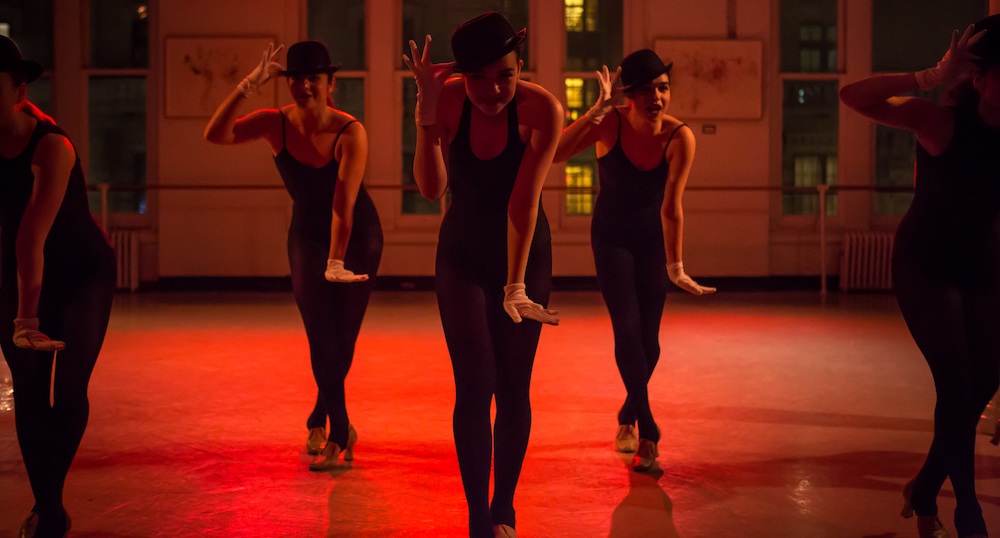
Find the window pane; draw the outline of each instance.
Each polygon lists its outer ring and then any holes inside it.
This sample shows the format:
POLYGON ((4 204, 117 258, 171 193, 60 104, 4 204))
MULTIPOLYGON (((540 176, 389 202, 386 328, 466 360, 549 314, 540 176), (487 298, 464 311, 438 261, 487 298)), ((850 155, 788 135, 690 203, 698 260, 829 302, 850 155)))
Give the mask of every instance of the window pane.
POLYGON ((952 31, 957 29, 961 32, 970 24, 988 14, 988 0, 949 0, 945 2, 938 0, 880 0, 872 3, 872 71, 914 71, 935 65, 948 48, 952 31))
POLYGON ((144 68, 149 66, 149 37, 148 0, 91 0, 91 38, 92 66, 98 68, 144 68))
MULTIPOLYGON (((838 86, 836 81, 784 81, 783 120, 783 148, 782 185, 788 187, 814 187, 821 184, 833 185, 837 183, 838 128, 838 86)), ((818 213, 818 194, 792 194, 783 194, 783 213, 791 215, 809 215, 818 213)), ((828 194, 826 214, 836 214, 836 195, 828 194)))
MULTIPOLYGON (((568 215, 588 215, 592 214, 598 180, 596 153, 592 146, 585 151, 569 159, 566 166, 566 211, 568 215)), ((598 82, 594 79, 569 78, 565 80, 566 94, 566 126, 584 114, 597 99, 599 92, 598 82)))
POLYGON ((39 62, 47 69, 51 69, 53 65, 53 0, 0 0, 0 34, 5 35, 15 41, 25 58, 39 62))
POLYGON ((590 71, 600 69, 601 65, 606 65, 613 70, 621 62, 623 43, 623 9, 621 0, 564 0, 565 12, 566 42, 567 58, 566 71, 590 71))
MULTIPOLYGON (((915 135, 911 132, 878 125, 876 129, 876 171, 875 186, 880 187, 913 187, 913 180, 916 145, 915 135)), ((906 212, 913 197, 912 193, 874 192, 874 213, 881 215, 901 215, 906 212)))
MULTIPOLYGON (((430 34, 434 40, 431 49, 431 58, 434 63, 453 61, 450 40, 453 30, 464 22, 486 12, 495 11, 504 15, 515 31, 528 27, 527 40, 523 45, 523 58, 526 70, 529 66, 527 41, 531 40, 531 29, 528 25, 528 0, 465 0, 458 2, 451 0, 403 0, 403 19, 402 36, 403 54, 410 55, 408 40, 414 40, 422 50, 425 35, 430 34)), ((405 70, 405 66, 400 58, 400 68, 405 70)))
POLYGON ((30 101, 47 114, 53 115, 53 110, 51 98, 51 79, 47 77, 41 77, 28 85, 28 94, 30 101))
POLYGON ((343 78, 337 77, 335 80, 335 89, 333 95, 334 105, 337 109, 342 110, 354 116, 362 123, 364 123, 364 79, 354 78, 343 78))
POLYGON ((342 69, 355 70, 362 70, 366 69, 365 54, 365 0, 344 0, 333 2, 326 0, 308 0, 308 38, 322 42, 329 48, 333 64, 342 64, 342 69))
POLYGON ((402 175, 404 188, 408 188, 411 190, 404 190, 402 197, 402 214, 439 214, 441 209, 440 201, 431 201, 426 199, 415 189, 416 184, 413 178, 413 166, 416 138, 415 119, 413 113, 416 100, 416 85, 411 76, 404 79, 403 92, 403 116, 402 121, 403 145, 403 166, 402 175))
POLYGON ((781 71, 786 72, 836 72, 837 31, 837 0, 780 0, 781 34, 781 71))
MULTIPOLYGON (((144 77, 109 77, 89 79, 89 120, 90 144, 88 182, 92 184, 105 182, 113 185, 142 187, 146 184, 146 81, 144 77)), ((112 190, 109 196, 109 207, 112 212, 132 212, 145 213, 145 192, 141 190, 112 190)), ((99 212, 99 196, 91 192, 91 210, 99 212)))

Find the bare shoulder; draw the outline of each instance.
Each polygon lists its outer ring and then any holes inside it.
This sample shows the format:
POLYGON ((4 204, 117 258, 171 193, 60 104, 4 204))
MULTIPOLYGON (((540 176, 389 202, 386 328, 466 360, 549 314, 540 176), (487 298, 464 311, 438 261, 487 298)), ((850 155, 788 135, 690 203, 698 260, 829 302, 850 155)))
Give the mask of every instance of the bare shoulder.
POLYGON ((690 126, 678 118, 667 115, 664 121, 663 129, 659 136, 663 138, 664 142, 670 142, 671 145, 676 142, 684 144, 693 144, 695 138, 694 133, 690 126))
POLYGON ((349 135, 354 136, 363 134, 366 132, 362 124, 356 117, 351 114, 341 110, 333 108, 329 108, 333 115, 331 123, 331 129, 335 132, 341 132, 344 136, 349 135))
POLYGON ((522 80, 518 81, 517 96, 518 115, 521 123, 534 126, 538 124, 547 126, 555 118, 562 122, 563 109, 561 103, 548 91, 540 85, 522 80))
POLYGON ((74 161, 76 157, 76 152, 71 142, 65 135, 58 133, 47 133, 40 139, 35 151, 33 158, 33 164, 41 166, 49 164, 55 164, 61 161, 74 161))

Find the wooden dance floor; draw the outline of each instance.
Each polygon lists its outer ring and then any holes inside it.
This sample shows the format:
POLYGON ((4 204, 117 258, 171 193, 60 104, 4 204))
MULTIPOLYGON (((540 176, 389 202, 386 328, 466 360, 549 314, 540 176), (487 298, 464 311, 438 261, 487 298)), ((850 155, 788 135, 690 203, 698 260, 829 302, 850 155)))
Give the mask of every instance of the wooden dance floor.
MULTIPOLYGON (((915 521, 900 518, 901 485, 918 469, 932 436, 933 389, 930 374, 905 328, 891 295, 831 295, 824 303, 816 292, 726 293, 706 297, 669 293, 661 334, 662 358, 649 387, 654 415, 663 430, 659 474, 632 473, 628 457, 612 451, 617 411, 626 394, 615 367, 611 326, 597 292, 555 292, 551 306, 562 311, 562 326, 543 329, 532 385, 534 419, 531 439, 515 502, 519 537, 916 537, 915 521)), ((142 293, 118 297, 105 347, 92 380, 90 424, 66 485, 65 497, 76 537, 449 537, 466 535, 466 512, 451 432, 453 381, 433 293, 376 291, 363 327, 347 388, 350 416, 360 435, 353 466, 330 473, 311 473, 307 467, 305 422, 315 396, 304 331, 289 293, 142 293)), ((31 494, 16 443, 8 369, 0 362, 0 537, 12 536, 31 507, 31 494)), ((1000 534, 1000 448, 977 436, 978 489, 990 530, 1000 534)), ((953 496, 947 483, 940 502, 941 516, 952 533, 953 496)))

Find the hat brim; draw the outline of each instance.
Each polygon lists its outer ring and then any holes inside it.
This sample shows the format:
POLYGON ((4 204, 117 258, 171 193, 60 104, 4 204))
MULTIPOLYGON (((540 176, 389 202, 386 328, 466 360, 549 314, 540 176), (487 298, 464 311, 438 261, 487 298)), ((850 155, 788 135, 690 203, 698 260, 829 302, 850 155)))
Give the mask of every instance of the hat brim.
POLYGON ((295 76, 315 74, 332 74, 340 70, 341 64, 335 65, 324 68, 312 69, 288 70, 278 71, 278 74, 282 76, 295 76))
POLYGON ((504 56, 517 48, 526 39, 526 28, 522 28, 504 44, 504 46, 496 50, 487 57, 483 58, 476 62, 456 63, 452 70, 459 73, 473 71, 482 67, 504 56))
POLYGON ((664 67, 664 68, 651 77, 644 81, 635 83, 628 86, 624 86, 622 92, 628 92, 634 90, 644 85, 649 83, 653 80, 663 74, 668 74, 672 68, 674 62, 670 61, 664 67))
POLYGON ((31 82, 40 77, 44 70, 43 66, 39 63, 32 60, 20 60, 12 63, 12 64, 0 66, 0 72, 16 72, 25 74, 26 82, 31 82))

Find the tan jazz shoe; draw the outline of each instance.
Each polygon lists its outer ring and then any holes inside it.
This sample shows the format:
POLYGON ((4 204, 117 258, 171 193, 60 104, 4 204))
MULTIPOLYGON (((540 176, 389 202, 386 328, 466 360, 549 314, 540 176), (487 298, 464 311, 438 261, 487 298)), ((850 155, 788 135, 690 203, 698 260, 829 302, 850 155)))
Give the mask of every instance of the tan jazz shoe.
POLYGON ((516 538, 516 533, 514 528, 508 525, 504 524, 494 525, 493 528, 495 538, 516 538))
POLYGON ((346 462, 350 462, 354 460, 354 447, 357 441, 358 437, 357 433, 353 425, 349 425, 349 434, 346 447, 344 451, 344 459, 346 462))
POLYGON ((657 445, 651 441, 646 439, 639 439, 638 448, 633 458, 633 469, 638 472, 649 472, 656 468, 656 462, 658 455, 657 445))
POLYGON ((940 519, 935 515, 929 516, 917 516, 917 528, 919 538, 949 538, 950 535, 944 527, 940 519))
POLYGON ((638 447, 638 439, 635 432, 635 427, 632 425, 619 425, 615 439, 615 447, 617 452, 624 453, 635 453, 638 447))
POLYGON ((310 428, 306 444, 306 450, 309 455, 319 455, 323 450, 326 439, 326 433, 324 428, 310 428))
POLYGON ((339 460, 341 449, 336 442, 327 442, 319 458, 309 464, 310 471, 321 472, 329 471, 340 466, 339 460))

